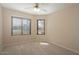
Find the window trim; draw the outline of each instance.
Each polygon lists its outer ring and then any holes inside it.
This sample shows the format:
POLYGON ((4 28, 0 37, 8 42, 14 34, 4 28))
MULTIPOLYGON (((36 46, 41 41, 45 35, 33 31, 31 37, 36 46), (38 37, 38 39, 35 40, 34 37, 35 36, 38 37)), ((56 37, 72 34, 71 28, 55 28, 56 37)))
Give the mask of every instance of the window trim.
POLYGON ((31 19, 21 17, 11 16, 11 36, 16 36, 18 35, 13 35, 13 18, 20 18, 21 20, 21 34, 17 34, 20 35, 31 35, 31 19), (30 27, 29 34, 23 34, 23 25, 22 27, 23 23, 22 19, 28 19, 30 22, 30 27))
POLYGON ((37 35, 45 35, 45 19, 37 19, 37 35), (38 21, 39 21, 42 20, 44 21, 44 34, 39 34, 38 31, 38 21))

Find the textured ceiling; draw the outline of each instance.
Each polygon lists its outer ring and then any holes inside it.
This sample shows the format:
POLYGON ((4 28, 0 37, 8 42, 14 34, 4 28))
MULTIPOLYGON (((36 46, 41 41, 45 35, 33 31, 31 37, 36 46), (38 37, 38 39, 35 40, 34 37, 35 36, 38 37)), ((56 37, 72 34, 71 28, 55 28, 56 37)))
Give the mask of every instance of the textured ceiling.
POLYGON ((68 4, 64 3, 66 4, 62 3, 39 3, 39 6, 41 10, 38 12, 34 11, 33 7, 34 5, 34 3, 2 3, 1 5, 6 8, 15 10, 23 12, 33 14, 34 14, 38 15, 36 14, 40 15, 44 15, 52 13, 64 8, 65 8, 72 5, 73 4, 68 4))

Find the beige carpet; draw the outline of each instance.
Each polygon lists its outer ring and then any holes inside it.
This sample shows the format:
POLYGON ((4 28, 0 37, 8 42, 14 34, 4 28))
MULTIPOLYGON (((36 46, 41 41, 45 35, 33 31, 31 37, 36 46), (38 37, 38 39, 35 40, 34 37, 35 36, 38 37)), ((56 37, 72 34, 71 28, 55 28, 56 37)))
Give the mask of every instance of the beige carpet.
POLYGON ((9 46, 4 48, 1 54, 4 55, 76 55, 76 53, 70 51, 60 47, 56 46, 56 45, 44 42, 31 42, 29 43, 21 44, 13 46, 9 46))

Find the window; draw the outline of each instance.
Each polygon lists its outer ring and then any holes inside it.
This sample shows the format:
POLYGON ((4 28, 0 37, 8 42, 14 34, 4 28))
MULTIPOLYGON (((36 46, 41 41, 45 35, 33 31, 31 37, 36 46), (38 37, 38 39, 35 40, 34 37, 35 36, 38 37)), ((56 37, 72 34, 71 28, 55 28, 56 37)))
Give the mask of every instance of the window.
POLYGON ((11 31, 12 35, 22 35, 31 34, 31 22, 30 24, 31 20, 30 19, 18 17, 12 17, 12 33, 11 31))
POLYGON ((45 35, 45 20, 43 19, 38 19, 37 22, 37 34, 40 35, 45 35))
POLYGON ((23 34, 31 34, 31 28, 30 23, 31 25, 30 20, 23 19, 23 34))
POLYGON ((18 18, 13 17, 12 22, 12 32, 13 34, 11 35, 21 35, 21 20, 22 19, 18 18))

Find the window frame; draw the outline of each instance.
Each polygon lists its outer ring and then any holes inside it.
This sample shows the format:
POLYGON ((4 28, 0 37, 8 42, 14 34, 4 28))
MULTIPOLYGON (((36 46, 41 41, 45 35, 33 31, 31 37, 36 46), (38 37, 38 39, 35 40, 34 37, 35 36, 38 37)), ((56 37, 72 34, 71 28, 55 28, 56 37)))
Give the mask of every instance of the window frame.
POLYGON ((45 19, 37 19, 37 35, 45 35, 45 19), (44 34, 39 34, 38 31, 38 26, 39 28, 38 23, 38 21, 40 21, 43 20, 44 22, 44 34))
POLYGON ((20 18, 21 22, 21 34, 17 34, 20 35, 31 35, 31 19, 21 17, 11 16, 11 36, 16 36, 18 35, 14 35, 13 32, 13 18, 20 18), (30 27, 29 34, 23 34, 23 19, 26 19, 30 21, 30 26, 29 29, 30 27))

